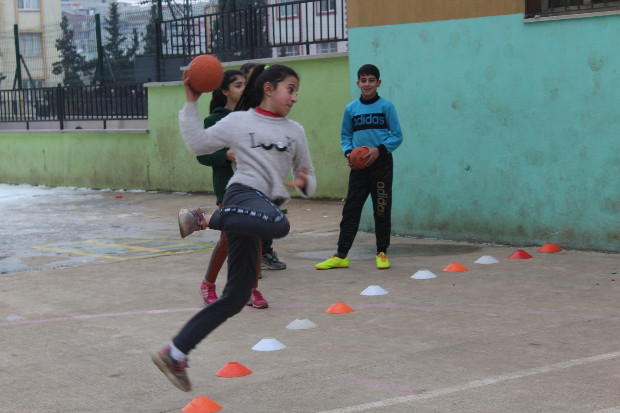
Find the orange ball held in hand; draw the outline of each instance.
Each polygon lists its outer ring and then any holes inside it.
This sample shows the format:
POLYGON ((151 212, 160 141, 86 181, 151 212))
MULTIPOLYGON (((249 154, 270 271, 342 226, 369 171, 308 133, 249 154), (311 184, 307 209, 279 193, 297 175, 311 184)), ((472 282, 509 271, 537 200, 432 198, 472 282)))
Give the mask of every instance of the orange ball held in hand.
POLYGON ((363 147, 358 147, 352 150, 349 155, 349 161, 353 168, 354 169, 363 169, 367 167, 366 163, 369 159, 367 158, 362 159, 362 157, 367 155, 370 152, 367 146, 361 146, 363 147))
POLYGON ((214 56, 204 54, 206 55, 199 55, 193 59, 183 73, 183 79, 189 78, 189 85, 195 92, 205 93, 212 92, 220 86, 224 75, 224 70, 219 60, 214 56))

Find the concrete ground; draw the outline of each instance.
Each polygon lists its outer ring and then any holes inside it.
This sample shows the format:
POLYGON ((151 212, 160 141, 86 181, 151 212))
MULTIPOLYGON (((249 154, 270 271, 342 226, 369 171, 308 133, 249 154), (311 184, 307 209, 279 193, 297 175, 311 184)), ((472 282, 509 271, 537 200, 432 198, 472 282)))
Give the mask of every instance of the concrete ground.
MULTIPOLYGON (((573 251, 540 254, 537 247, 483 245, 394 237, 389 253, 392 269, 380 271, 374 267, 374 234, 358 234, 348 269, 316 271, 313 264, 333 254, 337 240, 341 203, 293 199, 286 207, 292 226, 291 234, 274 245, 287 270, 266 272, 258 287, 271 304, 269 310, 245 309, 214 332, 191 353, 189 374, 195 390, 187 394, 174 387, 152 363, 148 354, 164 345, 203 304, 198 290, 217 232, 205 231, 180 240, 175 217, 179 208, 214 204, 213 196, 151 193, 88 192, 64 199, 51 193, 20 201, 20 210, 0 207, 2 236, 0 264, 0 412, 177 412, 198 396, 205 396, 222 406, 222 412, 291 413, 318 412, 620 412, 620 255, 573 251), (214 374, 228 362, 239 362, 253 373, 239 378, 220 378, 214 374), (275 338, 287 347, 277 351, 256 351, 251 348, 265 338, 275 338), (356 311, 344 314, 329 314, 324 311, 336 302, 344 302, 356 311), (316 328, 301 330, 285 328, 298 318, 316 322, 316 328), (374 296, 360 295, 368 286, 380 286, 389 294, 374 296), (424 280, 410 278, 420 270, 429 270, 438 277, 424 280), (443 272, 454 261, 466 266, 467 272, 443 272), (518 248, 529 253, 532 259, 508 259, 518 248), (495 256, 499 264, 476 264, 481 256, 495 256)), ((227 276, 224 268, 217 283, 220 292, 227 276)))

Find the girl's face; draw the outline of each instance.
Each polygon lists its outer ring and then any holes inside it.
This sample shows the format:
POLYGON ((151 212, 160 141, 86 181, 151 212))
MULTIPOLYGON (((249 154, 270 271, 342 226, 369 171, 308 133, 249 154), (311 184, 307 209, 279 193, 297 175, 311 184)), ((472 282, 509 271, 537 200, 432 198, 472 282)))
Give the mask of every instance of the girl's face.
POLYGON ((222 90, 222 93, 227 97, 227 103, 226 107, 230 107, 234 108, 237 104, 246 86, 246 80, 244 77, 236 75, 232 80, 228 87, 228 90, 222 90))
POLYGON ((288 115, 292 107, 297 101, 297 94, 299 86, 299 80, 296 76, 289 75, 282 81, 278 83, 276 88, 274 89, 272 83, 265 83, 263 100, 261 103, 261 108, 272 112, 283 117, 288 115))

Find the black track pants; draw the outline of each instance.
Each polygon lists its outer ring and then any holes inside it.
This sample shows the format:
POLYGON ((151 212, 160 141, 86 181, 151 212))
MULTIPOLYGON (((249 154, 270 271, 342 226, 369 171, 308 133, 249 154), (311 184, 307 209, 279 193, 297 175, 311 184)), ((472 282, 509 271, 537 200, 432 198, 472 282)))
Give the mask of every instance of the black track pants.
POLYGON ((392 186, 393 176, 393 161, 392 154, 379 157, 370 167, 359 170, 351 170, 349 180, 347 197, 343 208, 338 245, 338 255, 346 256, 351 248, 359 227, 360 219, 364 204, 370 193, 372 199, 375 228, 377 252, 387 252, 390 243, 391 225, 392 186))
POLYGON ((209 228, 224 231, 227 239, 228 253, 228 279, 222 295, 216 302, 203 309, 190 319, 173 340, 174 345, 186 355, 205 337, 230 317, 241 311, 247 303, 256 279, 256 272, 260 251, 260 239, 282 238, 289 233, 290 225, 287 219, 279 208, 260 192, 244 185, 234 184, 227 189, 224 199, 224 207, 214 213, 209 223, 209 228))

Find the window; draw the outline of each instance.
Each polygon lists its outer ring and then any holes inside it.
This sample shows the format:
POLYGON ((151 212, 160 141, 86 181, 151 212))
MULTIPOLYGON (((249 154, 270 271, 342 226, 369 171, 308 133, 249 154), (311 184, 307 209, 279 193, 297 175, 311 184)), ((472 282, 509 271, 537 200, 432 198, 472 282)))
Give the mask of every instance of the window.
POLYGON ((18 9, 21 10, 40 10, 40 0, 18 0, 18 9))
MULTIPOLYGON (((284 18, 288 18, 297 17, 297 7, 299 7, 295 4, 285 4, 287 5, 280 6, 278 7, 279 11, 278 10, 279 18, 283 19, 284 18)), ((290 1, 291 0, 278 0, 277 3, 286 3, 290 1)))
POLYGON ((41 79, 33 79, 32 83, 29 79, 23 79, 22 84, 23 88, 29 89, 34 88, 43 88, 44 86, 44 81, 41 79))
POLYGON ((300 55, 299 46, 293 45, 291 46, 283 46, 279 47, 278 56, 281 57, 296 56, 300 55))
POLYGON ((336 8, 336 0, 320 0, 319 5, 319 12, 321 13, 334 12, 336 8))
POLYGON ((319 54, 332 53, 336 53, 337 51, 337 44, 334 42, 331 42, 327 43, 319 43, 317 46, 317 50, 319 54))
POLYGON ((41 57, 41 33, 23 33, 19 35, 19 39, 20 53, 25 57, 41 57))
POLYGON ((563 15, 579 14, 620 10, 620 0, 613 1, 601 0, 527 0, 526 5, 525 18, 545 17, 563 15))

